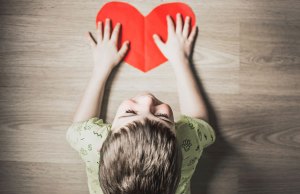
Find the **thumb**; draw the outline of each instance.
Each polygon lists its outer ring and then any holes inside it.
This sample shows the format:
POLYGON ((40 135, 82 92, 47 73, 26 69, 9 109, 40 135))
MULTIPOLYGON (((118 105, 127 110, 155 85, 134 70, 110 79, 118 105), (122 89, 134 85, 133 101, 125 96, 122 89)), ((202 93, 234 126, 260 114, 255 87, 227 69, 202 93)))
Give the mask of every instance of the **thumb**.
POLYGON ((155 43, 158 47, 161 51, 162 49, 164 45, 164 44, 161 39, 157 34, 153 34, 153 38, 155 43))
POLYGON ((96 44, 91 34, 89 33, 91 32, 86 32, 85 35, 85 37, 87 41, 91 46, 92 48, 96 47, 96 44))
POLYGON ((118 53, 121 58, 123 58, 125 55, 128 49, 129 45, 129 41, 128 40, 124 42, 121 47, 118 53))

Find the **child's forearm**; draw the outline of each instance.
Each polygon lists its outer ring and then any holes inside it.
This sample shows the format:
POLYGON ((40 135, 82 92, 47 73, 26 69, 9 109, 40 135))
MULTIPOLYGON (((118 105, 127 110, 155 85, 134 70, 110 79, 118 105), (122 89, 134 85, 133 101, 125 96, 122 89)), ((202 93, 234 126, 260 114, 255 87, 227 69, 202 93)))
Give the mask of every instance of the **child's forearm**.
POLYGON ((177 64, 173 64, 174 69, 176 77, 179 99, 180 111, 181 113, 194 118, 199 118, 204 120, 208 122, 208 115, 206 106, 202 95, 191 69, 188 59, 184 59, 177 64))
POLYGON ((102 100, 104 93, 105 85, 109 75, 109 73, 107 73, 101 72, 97 70, 93 70, 92 75, 90 79, 83 95, 75 113, 73 118, 73 122, 75 122, 84 121, 94 117, 99 117, 101 108, 102 100))

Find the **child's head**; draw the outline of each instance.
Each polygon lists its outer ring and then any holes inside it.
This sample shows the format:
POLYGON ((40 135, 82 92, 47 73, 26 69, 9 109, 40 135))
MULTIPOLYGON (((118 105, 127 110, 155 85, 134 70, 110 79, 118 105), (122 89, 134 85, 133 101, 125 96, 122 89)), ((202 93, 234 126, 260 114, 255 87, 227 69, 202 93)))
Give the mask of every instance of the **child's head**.
POLYGON ((171 108, 168 104, 164 103, 159 100, 152 94, 148 92, 145 92, 132 98, 127 100, 124 100, 121 104, 118 109, 115 117, 112 124, 112 129, 118 129, 124 126, 128 123, 130 123, 134 120, 142 120, 147 117, 151 120, 155 120, 164 124, 171 128, 175 134, 175 130, 173 112, 171 108))
MULTIPOLYGON (((117 116, 130 115, 134 115, 131 113, 125 113, 121 114, 120 110, 126 110, 126 107, 121 105, 115 119, 112 128, 102 146, 100 151, 99 178, 102 191, 106 194, 114 194, 118 193, 123 194, 158 194, 174 194, 180 181, 181 173, 182 158, 180 146, 177 141, 175 133, 174 120, 171 108, 167 105, 160 102, 154 96, 147 93, 147 95, 140 95, 129 101, 127 107, 137 112, 136 118, 125 121, 117 121, 117 116), (169 115, 170 123, 165 122, 161 119, 167 120, 167 118, 155 116, 157 112, 169 115)), ((125 117, 122 119, 128 119, 131 117, 125 117)))

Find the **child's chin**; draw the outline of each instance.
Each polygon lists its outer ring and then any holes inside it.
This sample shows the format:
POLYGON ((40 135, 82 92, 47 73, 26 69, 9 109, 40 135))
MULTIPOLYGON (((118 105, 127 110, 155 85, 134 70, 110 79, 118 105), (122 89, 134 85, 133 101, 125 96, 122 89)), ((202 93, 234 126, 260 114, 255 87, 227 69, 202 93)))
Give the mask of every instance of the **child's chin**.
POLYGON ((150 95, 154 97, 155 97, 152 93, 145 91, 140 93, 136 96, 150 95))

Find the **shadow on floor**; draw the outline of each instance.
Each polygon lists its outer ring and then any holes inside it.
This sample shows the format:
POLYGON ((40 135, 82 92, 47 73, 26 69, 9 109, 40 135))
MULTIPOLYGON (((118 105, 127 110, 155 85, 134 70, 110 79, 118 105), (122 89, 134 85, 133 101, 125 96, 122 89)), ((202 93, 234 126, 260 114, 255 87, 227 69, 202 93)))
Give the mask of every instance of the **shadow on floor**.
POLYGON ((243 192, 243 188, 247 188, 249 191, 249 188, 259 188, 257 191, 264 188, 262 172, 257 172, 257 170, 253 164, 249 163, 245 157, 237 150, 227 142, 222 133, 222 130, 218 122, 218 116, 214 109, 212 104, 209 99, 208 95, 206 93, 200 80, 197 75, 194 65, 192 65, 193 72, 198 85, 199 91, 201 92, 207 107, 209 115, 209 121, 210 125, 214 128, 216 135, 216 141, 211 145, 204 150, 202 155, 199 160, 191 181, 191 194, 206 194, 210 193, 210 189, 215 191, 212 193, 238 193, 243 192), (258 174, 255 176, 255 180, 247 181, 241 181, 243 171, 251 171, 258 174), (214 181, 217 175, 224 178, 218 180, 222 182, 215 184, 223 187, 221 188, 214 188, 214 181), (223 169, 227 166, 232 166, 235 168, 227 169, 223 169), (225 175, 221 175, 220 173, 226 173, 225 175), (231 163, 231 165, 227 164, 231 163))
POLYGON ((197 193, 206 194, 208 193, 210 184, 217 172, 219 171, 218 168, 220 168, 221 164, 225 159, 231 155, 236 153, 234 149, 225 139, 222 135, 220 127, 218 122, 218 118, 213 106, 210 101, 198 76, 194 65, 191 65, 199 90, 203 97, 208 111, 209 117, 209 122, 215 131, 216 135, 216 141, 211 145, 204 150, 202 155, 199 160, 191 181, 191 194, 197 193))

